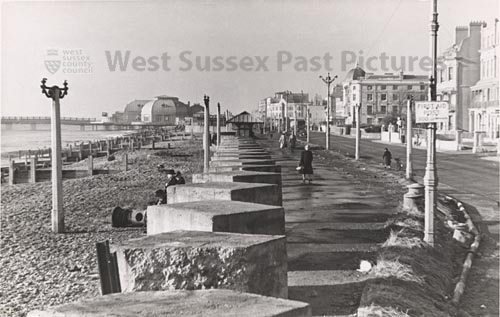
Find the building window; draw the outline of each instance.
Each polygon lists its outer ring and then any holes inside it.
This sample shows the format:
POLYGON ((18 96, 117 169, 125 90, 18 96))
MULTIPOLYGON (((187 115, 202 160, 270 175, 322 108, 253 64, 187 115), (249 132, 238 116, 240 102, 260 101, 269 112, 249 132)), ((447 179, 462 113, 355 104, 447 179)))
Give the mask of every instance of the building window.
POLYGON ((386 106, 381 106, 381 113, 386 113, 386 106))
POLYGON ((372 86, 370 85, 368 85, 367 88, 367 90, 372 90, 372 86))
POLYGON ((393 97, 392 99, 394 100, 398 100, 398 95, 397 94, 393 94, 392 98, 393 97))
POLYGON ((421 94, 420 97, 420 101, 425 101, 426 99, 426 95, 425 94, 421 94))
POLYGON ((386 85, 381 85, 380 88, 382 90, 386 90, 386 85))
POLYGON ((443 69, 439 70, 439 82, 443 82, 444 78, 443 80, 444 77, 443 74, 443 70, 441 70, 443 69))
POLYGON ((397 85, 393 85, 392 88, 393 90, 397 90, 398 88, 398 86, 397 85))
POLYGON ((452 80, 453 78, 453 69, 452 67, 448 67, 448 80, 452 80))
POLYGON ((369 101, 373 100, 373 95, 371 94, 367 94, 367 100, 369 101))
POLYGON ((373 107, 371 106, 367 106, 367 114, 370 115, 373 113, 373 107))
POLYGON ((425 90, 425 85, 420 85, 420 90, 425 90))
POLYGON ((356 94, 353 94, 352 96, 352 100, 355 101, 356 101, 356 94))
POLYGON ((392 111, 393 113, 397 113, 398 111, 398 106, 393 106, 392 111))
POLYGON ((373 119, 371 118, 367 118, 367 123, 368 125, 372 125, 373 123, 373 119))
POLYGON ((413 86, 412 85, 408 85, 407 88, 408 90, 412 90, 413 88, 413 86))
POLYGON ((387 100, 387 94, 381 94, 381 100, 383 101, 387 100))

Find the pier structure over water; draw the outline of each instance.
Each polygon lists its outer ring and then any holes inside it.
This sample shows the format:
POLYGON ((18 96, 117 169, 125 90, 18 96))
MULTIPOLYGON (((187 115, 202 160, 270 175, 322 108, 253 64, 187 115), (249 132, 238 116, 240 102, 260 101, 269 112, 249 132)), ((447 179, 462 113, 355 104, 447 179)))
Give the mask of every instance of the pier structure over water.
MULTIPOLYGON (((132 130, 153 127, 165 126, 165 123, 157 122, 148 122, 146 123, 142 122, 122 123, 103 121, 99 121, 95 118, 62 117, 61 118, 61 125, 79 126, 83 132, 88 126, 93 130, 132 130)), ((7 130, 13 130, 15 125, 30 125, 31 130, 36 130, 38 125, 49 125, 51 121, 50 116, 1 116, 1 126, 7 130)))

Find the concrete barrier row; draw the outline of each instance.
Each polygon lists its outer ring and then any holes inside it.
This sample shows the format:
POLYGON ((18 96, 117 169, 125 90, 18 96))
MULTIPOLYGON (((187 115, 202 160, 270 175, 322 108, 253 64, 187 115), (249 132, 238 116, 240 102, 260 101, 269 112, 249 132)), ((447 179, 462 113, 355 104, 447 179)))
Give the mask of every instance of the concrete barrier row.
MULTIPOLYGON (((193 175, 193 183, 189 184, 172 186, 167 189, 167 204, 147 207, 148 221, 147 236, 111 245, 111 250, 116 253, 122 293, 103 296, 93 301, 88 301, 88 305, 94 305, 108 296, 110 302, 117 303, 133 300, 140 301, 144 290, 160 299, 181 296, 176 305, 162 305, 171 314, 182 307, 183 315, 198 315, 204 299, 210 296, 213 303, 202 310, 204 316, 311 316, 311 310, 307 303, 285 300, 288 296, 287 277, 287 260, 284 213, 282 202, 282 182, 279 168, 267 153, 251 139, 224 135, 212 158, 210 172, 193 175), (253 308, 251 313, 246 313, 240 301, 252 297, 253 308), (131 296, 128 292, 137 292, 137 296, 131 296), (214 289, 208 293, 203 289, 214 289), (194 301, 199 304, 190 305, 194 301)), ((158 307, 153 300, 143 304, 142 315, 157 313, 158 307)))

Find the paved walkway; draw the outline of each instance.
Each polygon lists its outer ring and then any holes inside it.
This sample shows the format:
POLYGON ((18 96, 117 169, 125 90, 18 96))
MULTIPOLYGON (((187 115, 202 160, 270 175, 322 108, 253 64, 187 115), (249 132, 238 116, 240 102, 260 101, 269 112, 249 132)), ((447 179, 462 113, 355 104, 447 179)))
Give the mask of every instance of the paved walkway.
POLYGON ((387 207, 384 186, 374 186, 339 171, 318 161, 313 161, 314 179, 312 184, 302 184, 301 175, 296 171, 301 151, 297 149, 293 154, 289 150, 281 151, 277 146, 277 139, 258 141, 271 152, 272 156, 282 168, 283 190, 283 201, 285 213, 287 239, 289 298, 306 302, 312 305, 313 315, 341 316, 356 312, 367 275, 356 271, 361 260, 375 260, 375 254, 381 242, 385 241, 388 233, 383 229, 383 223, 394 210, 387 207))

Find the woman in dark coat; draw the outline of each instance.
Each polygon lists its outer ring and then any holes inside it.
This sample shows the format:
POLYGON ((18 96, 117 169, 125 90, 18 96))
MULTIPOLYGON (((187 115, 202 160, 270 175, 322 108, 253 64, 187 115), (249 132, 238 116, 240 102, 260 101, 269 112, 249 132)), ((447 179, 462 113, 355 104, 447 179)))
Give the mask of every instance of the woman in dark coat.
POLYGON ((305 183, 306 179, 306 174, 309 182, 310 184, 312 181, 313 168, 312 167, 313 154, 312 153, 309 149, 309 145, 305 145, 304 150, 301 154, 301 159, 299 164, 302 168, 300 171, 301 175, 302 173, 303 183, 305 183))
POLYGON ((385 150, 383 154, 383 159, 385 167, 390 169, 391 167, 392 154, 391 153, 388 149, 389 148, 385 148, 385 150))

